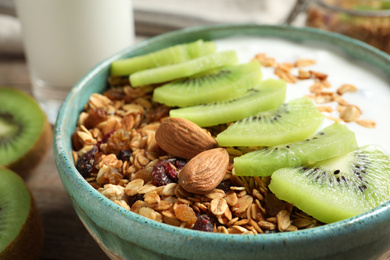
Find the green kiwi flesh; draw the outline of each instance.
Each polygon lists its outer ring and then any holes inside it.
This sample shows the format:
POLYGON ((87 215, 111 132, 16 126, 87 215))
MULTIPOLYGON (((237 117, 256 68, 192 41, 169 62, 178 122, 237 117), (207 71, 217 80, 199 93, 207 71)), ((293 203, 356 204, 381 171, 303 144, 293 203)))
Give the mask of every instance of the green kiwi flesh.
POLYGON ((281 168, 305 165, 343 155, 353 151, 358 148, 355 134, 344 125, 338 123, 334 123, 307 139, 300 141, 276 146, 266 147, 260 149, 243 155, 234 159, 234 164, 235 174, 241 176, 269 176, 276 170, 281 168))
POLYGON ((246 93, 248 89, 253 88, 261 82, 262 75, 260 66, 258 62, 251 62, 249 63, 226 67, 197 75, 171 82, 155 89, 153 95, 153 100, 157 102, 165 104, 172 107, 184 107, 197 105, 231 99, 242 95, 246 93))
POLYGON ((4 260, 9 259, 38 259, 43 245, 43 229, 40 217, 33 198, 23 180, 15 173, 5 168, 0 168, 0 259, 4 260))
POLYGON ((269 188, 279 199, 287 201, 308 214, 325 223, 330 223, 342 220, 363 213, 376 207, 390 199, 390 161, 388 156, 381 150, 374 146, 365 146, 345 155, 319 162, 309 166, 305 166, 289 168, 284 168, 276 171, 272 174, 269 188))
POLYGON ((258 112, 268 110, 279 106, 284 102, 286 93, 286 83, 281 80, 268 79, 270 80, 263 81, 255 87, 248 90, 246 95, 231 100, 215 102, 202 105, 170 110, 170 116, 184 118, 193 122, 202 127, 213 126, 224 123, 236 121, 258 113, 258 112))
POLYGON ((324 117, 318 110, 311 99, 307 97, 302 97, 290 101, 277 108, 259 113, 236 122, 216 136, 219 146, 273 146, 298 141, 307 138, 315 133, 323 121, 324 117))
POLYGON ((127 76, 137 71, 158 67, 168 65, 180 63, 186 61, 200 57, 209 54, 214 53, 216 49, 216 46, 214 42, 206 42, 202 40, 200 40, 190 43, 180 44, 166 48, 143 55, 114 61, 111 65, 111 76, 127 76))
POLYGON ((28 95, 18 90, 4 87, 0 89, 0 166, 5 166, 14 170, 22 174, 24 170, 33 168, 38 162, 49 146, 51 141, 52 131, 51 127, 48 122, 44 113, 34 99, 28 95))
POLYGON ((182 78, 187 77, 209 70, 235 64, 239 61, 235 51, 224 51, 222 52, 218 52, 207 55, 194 59, 176 64, 169 65, 138 71, 130 75, 129 78, 130 82, 133 87, 138 87, 152 84, 163 83, 182 78))

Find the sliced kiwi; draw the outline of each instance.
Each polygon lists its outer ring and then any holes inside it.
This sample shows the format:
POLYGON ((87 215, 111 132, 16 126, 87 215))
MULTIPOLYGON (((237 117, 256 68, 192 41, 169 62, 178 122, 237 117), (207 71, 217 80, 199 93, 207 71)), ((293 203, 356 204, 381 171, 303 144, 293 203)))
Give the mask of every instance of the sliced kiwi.
POLYGON ((137 71, 168 65, 180 63, 186 61, 203 56, 209 54, 214 53, 216 49, 216 46, 214 42, 206 42, 202 40, 200 40, 190 43, 180 44, 166 48, 150 53, 143 55, 115 61, 111 64, 111 76, 127 76, 137 71))
POLYGON ((235 174, 243 176, 270 176, 276 170, 281 168, 305 165, 316 162, 343 155, 353 151, 358 148, 355 134, 344 125, 338 123, 334 123, 309 138, 301 141, 275 146, 263 148, 235 158, 234 161, 235 174))
POLYGON ((0 168, 0 259, 4 260, 25 259, 39 259, 43 243, 43 238, 44 234, 41 219, 34 200, 23 180, 15 173, 10 170, 4 168, 0 168))
POLYGON ((260 83, 262 76, 260 66, 258 62, 252 62, 244 64, 225 67, 207 72, 171 82, 155 89, 153 95, 153 100, 157 102, 165 104, 172 107, 184 107, 197 105, 231 99, 243 95, 247 90, 256 86, 260 83))
POLYGON ((34 99, 21 91, 9 88, 0 88, 0 166, 5 166, 12 169, 20 174, 25 174, 37 165, 45 152, 49 149, 52 138, 52 129, 46 118, 44 113, 34 99))
POLYGON ((319 162, 309 166, 304 166, 292 168, 285 168, 275 171, 272 175, 269 188, 279 199, 287 201, 293 204, 298 208, 317 219, 325 223, 330 223, 358 215, 376 207, 390 199, 390 161, 388 156, 381 150, 374 146, 365 146, 345 155, 319 162))
POLYGON ((130 82, 133 87, 138 87, 146 85, 168 82, 169 81, 191 76, 205 71, 230 65, 236 64, 238 61, 237 55, 235 51, 226 51, 214 53, 194 59, 176 64, 168 65, 139 71, 131 74, 129 78, 130 82))
POLYGON ((284 102, 286 93, 286 81, 270 79, 269 80, 263 81, 255 87, 248 90, 246 95, 234 99, 195 106, 170 110, 170 116, 184 118, 193 122, 203 127, 214 126, 219 124, 231 122, 245 118, 249 116, 257 114, 258 112, 267 110, 278 107, 284 102))
POLYGON ((305 139, 314 134, 323 121, 323 116, 318 110, 310 98, 306 97, 302 97, 293 100, 275 109, 258 113, 257 115, 246 118, 235 123, 217 135, 217 140, 220 146, 271 146, 293 142, 305 139))

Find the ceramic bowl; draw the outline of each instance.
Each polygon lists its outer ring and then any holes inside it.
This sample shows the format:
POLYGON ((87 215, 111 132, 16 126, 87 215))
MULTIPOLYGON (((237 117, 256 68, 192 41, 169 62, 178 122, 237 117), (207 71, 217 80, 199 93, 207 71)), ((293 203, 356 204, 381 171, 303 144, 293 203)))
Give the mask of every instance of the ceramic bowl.
POLYGON ((273 259, 377 259, 389 255, 390 245, 390 201, 368 212, 349 219, 315 228, 293 232, 253 235, 229 235, 196 231, 174 227, 153 221, 124 209, 107 199, 87 183, 75 168, 72 156, 71 136, 75 129, 78 116, 92 93, 104 91, 111 61, 118 59, 142 54, 179 43, 194 41, 201 38, 205 40, 215 40, 231 37, 252 37, 261 39, 274 38, 290 42, 297 45, 308 43, 319 48, 330 48, 344 54, 351 59, 379 72, 389 83, 390 71, 390 56, 364 43, 338 35, 314 29, 279 26, 262 26, 247 24, 243 25, 219 25, 186 29, 158 36, 134 45, 109 58, 95 67, 76 84, 67 97, 60 111, 55 127, 54 147, 55 159, 61 179, 77 214, 89 232, 105 252, 113 259, 273 259))

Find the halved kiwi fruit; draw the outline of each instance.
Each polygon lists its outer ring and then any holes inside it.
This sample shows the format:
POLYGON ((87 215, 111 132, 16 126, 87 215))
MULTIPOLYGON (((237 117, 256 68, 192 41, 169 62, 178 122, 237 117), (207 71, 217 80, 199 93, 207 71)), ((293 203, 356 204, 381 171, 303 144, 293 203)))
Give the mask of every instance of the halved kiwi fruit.
POLYGON ((287 201, 308 214, 325 223, 329 223, 341 220, 358 215, 376 207, 390 199, 390 163, 389 156, 385 154, 382 150, 374 146, 365 146, 345 155, 316 163, 312 165, 306 166, 279 169, 272 174, 269 188, 279 199, 287 201))
POLYGON ((243 95, 248 89, 256 87, 261 81, 262 75, 260 66, 258 62, 251 62, 249 63, 225 67, 199 74, 189 77, 171 82, 155 89, 153 95, 153 100, 157 102, 165 104, 172 107, 185 107, 220 101, 234 98, 243 95))
POLYGON ((355 134, 344 125, 338 123, 334 123, 307 139, 300 141, 276 146, 266 147, 243 155, 234 159, 235 174, 243 176, 269 176, 276 170, 281 168, 305 165, 316 162, 343 155, 353 151, 358 148, 355 134))
POLYGON ((318 110, 311 99, 307 97, 303 97, 292 100, 275 109, 262 112, 236 122, 217 135, 218 144, 222 146, 272 146, 302 140, 310 136, 315 133, 323 121, 324 117, 318 110))
POLYGON ((27 259, 39 259, 42 250, 44 233, 41 219, 34 200, 23 180, 17 174, 6 168, 0 168, 0 259, 4 260, 27 259))
POLYGON ((180 63, 186 61, 200 57, 208 54, 215 53, 216 47, 214 42, 199 40, 191 43, 180 44, 166 48, 143 55, 114 61, 111 65, 111 76, 127 76, 137 71, 168 65, 180 63))
POLYGON ((233 99, 184 108, 170 110, 170 116, 184 118, 193 122, 203 127, 209 126, 213 126, 224 123, 227 123, 242 119, 260 112, 278 107, 284 102, 286 94, 286 83, 282 80, 269 79, 248 90, 246 94, 240 97, 233 99))
POLYGON ((194 75, 205 71, 230 65, 236 64, 238 61, 237 55, 235 51, 225 51, 221 52, 214 53, 194 59, 176 64, 168 65, 139 71, 132 74, 129 77, 130 82, 133 87, 138 87, 151 84, 164 83, 169 81, 178 79, 194 75))
POLYGON ((26 174, 39 163, 44 154, 50 146, 52 138, 52 128, 43 112, 36 101, 28 95, 18 90, 4 87, 0 89, 0 166, 4 166, 13 170, 22 175, 26 174))

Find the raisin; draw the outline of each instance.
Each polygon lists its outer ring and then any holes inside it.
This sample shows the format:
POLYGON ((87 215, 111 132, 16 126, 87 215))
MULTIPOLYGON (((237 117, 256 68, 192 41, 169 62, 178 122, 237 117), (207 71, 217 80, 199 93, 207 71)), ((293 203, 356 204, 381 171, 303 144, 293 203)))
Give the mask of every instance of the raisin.
MULTIPOLYGON (((120 100, 124 99, 125 95, 123 88, 112 88, 108 90, 104 93, 104 96, 108 97, 109 99, 114 101, 115 100, 120 100)), ((118 84, 122 79, 119 77, 115 77, 117 78, 112 78, 110 79, 110 83, 114 84, 118 84)), ((127 81, 129 80, 127 79, 126 79, 127 81)))
POLYGON ((263 201, 263 205, 266 211, 268 216, 272 217, 276 216, 279 211, 286 209, 286 207, 285 203, 277 198, 274 194, 270 193, 268 193, 265 197, 263 201))
POLYGON ((169 115, 170 107, 169 107, 165 105, 158 105, 149 115, 149 121, 151 122, 158 121, 162 118, 169 115))
POLYGON ((90 129, 96 126, 100 123, 107 120, 107 113, 106 109, 102 108, 97 108, 95 109, 90 109, 88 112, 89 115, 88 116, 85 120, 84 122, 84 126, 88 129, 90 129))
POLYGON ((127 150, 129 149, 130 137, 129 132, 122 129, 120 129, 116 131, 108 138, 107 143, 107 147, 110 153, 118 154, 120 150, 127 150))
POLYGON ((215 188, 223 190, 225 193, 229 191, 230 190, 231 182, 230 180, 225 180, 223 181, 215 188))
POLYGON ((132 151, 130 150, 120 150, 117 156, 118 159, 124 161, 129 161, 129 160, 132 155, 132 151))
POLYGON ((133 196, 130 196, 128 199, 128 205, 131 207, 135 202, 139 200, 143 201, 144 199, 144 195, 142 194, 137 194, 133 196))
POLYGON ((80 140, 78 136, 78 135, 77 131, 78 133, 79 128, 78 127, 72 135, 71 138, 73 150, 78 151, 83 148, 83 144, 80 140))
POLYGON ((214 224, 212 220, 208 215, 204 214, 203 214, 199 216, 193 227, 194 230, 196 230, 208 232, 214 232, 214 224))
POLYGON ((76 167, 77 169, 84 178, 85 178, 89 177, 91 172, 92 172, 95 159, 95 155, 98 151, 99 150, 97 146, 94 146, 92 149, 85 153, 77 160, 76 167))
POLYGON ((103 172, 103 173, 97 180, 99 184, 103 184, 110 183, 108 184, 118 185, 119 183, 123 178, 123 176, 120 171, 116 168, 109 166, 108 166, 107 170, 103 172))

